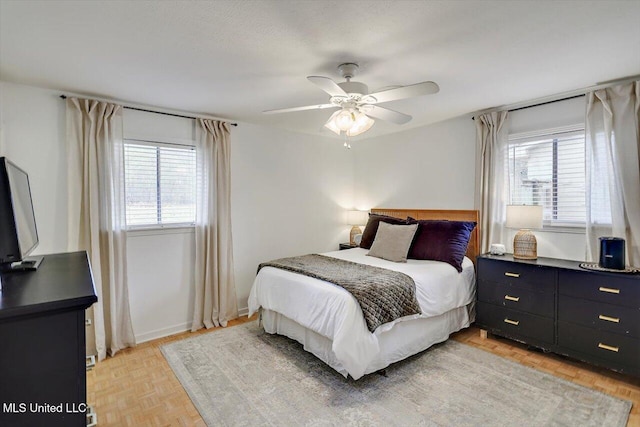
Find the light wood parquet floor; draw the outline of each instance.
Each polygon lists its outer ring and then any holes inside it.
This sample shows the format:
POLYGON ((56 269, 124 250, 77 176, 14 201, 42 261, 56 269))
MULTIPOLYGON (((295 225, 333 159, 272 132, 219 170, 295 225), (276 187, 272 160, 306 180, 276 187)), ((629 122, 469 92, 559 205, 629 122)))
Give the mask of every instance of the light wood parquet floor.
MULTIPOLYGON (((97 364, 95 368, 87 373, 88 402, 97 412, 99 426, 204 426, 205 424, 160 351, 160 347, 167 343, 206 333, 215 333, 219 328, 192 333, 187 332, 141 344, 135 348, 123 350, 115 356, 97 364)), ((487 339, 480 338, 479 329, 472 327, 452 335, 453 339, 590 388, 634 402, 628 426, 640 426, 640 379, 622 375, 558 356, 529 350, 526 346, 504 339, 491 336, 487 339)), ((245 317, 230 323, 234 326, 252 320, 245 317)))

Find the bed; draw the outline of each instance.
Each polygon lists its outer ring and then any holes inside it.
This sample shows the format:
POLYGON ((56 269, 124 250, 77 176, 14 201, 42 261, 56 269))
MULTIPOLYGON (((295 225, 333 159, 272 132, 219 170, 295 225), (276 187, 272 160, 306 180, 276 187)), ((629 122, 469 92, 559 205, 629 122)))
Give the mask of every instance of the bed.
MULTIPOLYGON (((439 261, 410 259, 404 264, 366 255, 369 249, 357 248, 325 253, 326 256, 401 272, 411 277, 416 285, 416 298, 420 306, 420 313, 405 316, 378 326, 372 332, 368 329, 361 307, 351 294, 343 288, 328 282, 289 271, 271 267, 262 268, 256 276, 248 301, 250 315, 260 310, 260 320, 267 333, 284 335, 301 343, 305 349, 345 376, 349 375, 356 380, 365 375, 377 371, 446 340, 450 334, 466 327, 474 320, 475 282, 475 259, 479 251, 479 231, 477 226, 471 233, 460 272, 447 263, 439 261)), ((426 210, 377 208, 371 210, 372 214, 404 219, 410 217, 416 220, 441 220, 478 222, 478 211, 466 210, 426 210)))

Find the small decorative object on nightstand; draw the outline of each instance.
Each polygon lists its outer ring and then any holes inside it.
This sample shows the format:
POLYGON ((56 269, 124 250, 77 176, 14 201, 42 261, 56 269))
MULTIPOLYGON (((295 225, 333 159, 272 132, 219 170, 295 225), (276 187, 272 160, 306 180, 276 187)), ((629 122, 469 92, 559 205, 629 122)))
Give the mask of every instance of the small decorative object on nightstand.
POLYGON ((506 252, 505 245, 503 244, 499 244, 495 243, 490 245, 490 253, 493 255, 504 255, 506 252))
POLYGON ((537 241, 530 229, 535 228, 542 228, 543 215, 542 206, 524 206, 508 205, 506 208, 506 227, 511 228, 518 228, 519 230, 515 236, 513 244, 514 248, 513 254, 514 258, 534 260, 537 258, 537 241))
POLYGON ((350 244, 355 246, 354 237, 357 235, 363 233, 359 226, 367 224, 368 218, 368 212, 364 211, 355 210, 351 210, 347 212, 347 224, 352 226, 350 234, 350 244))

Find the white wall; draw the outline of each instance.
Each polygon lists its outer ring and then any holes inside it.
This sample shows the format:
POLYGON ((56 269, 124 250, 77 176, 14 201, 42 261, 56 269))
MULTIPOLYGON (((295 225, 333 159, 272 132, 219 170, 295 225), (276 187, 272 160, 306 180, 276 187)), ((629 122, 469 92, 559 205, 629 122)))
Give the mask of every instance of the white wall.
POLYGON ((246 301, 259 263, 275 258, 315 252, 324 252, 338 249, 339 242, 347 241, 350 227, 346 225, 346 209, 353 207, 353 183, 352 150, 346 150, 338 140, 312 136, 242 123, 232 134, 232 204, 234 255, 237 291, 241 307, 246 307, 246 301))
POLYGON ((0 155, 7 157, 27 172, 29 177, 40 243, 33 254, 65 252, 67 248, 68 237, 67 216, 67 189, 65 131, 64 101, 58 97, 61 93, 27 86, 17 85, 0 82, 0 155))
POLYGON ((136 232, 128 233, 127 247, 128 269, 128 279, 131 317, 136 340, 141 342, 190 329, 193 316, 194 280, 193 268, 194 262, 194 235, 192 229, 179 229, 174 232, 136 232))
MULTIPOLYGON (((348 240, 349 227, 345 223, 345 210, 353 206, 353 152, 343 148, 340 141, 283 131, 242 123, 236 128, 232 128, 232 211, 236 283, 239 308, 246 313, 247 298, 259 263, 278 257, 304 253, 337 250, 339 242, 348 240)), ((67 204, 65 126, 65 102, 59 98, 60 92, 4 82, 0 82, 0 155, 5 155, 28 172, 32 187, 35 212, 40 238, 37 254, 67 251, 67 204)), ((193 316, 193 233, 190 228, 166 231, 138 231, 128 233, 128 258, 130 305, 134 331, 138 342, 188 329, 193 316)), ((124 109, 124 137, 186 143, 193 141, 194 121, 124 109)))
POLYGON ((385 207, 392 208, 455 209, 473 209, 475 181, 475 126, 470 116, 463 116, 429 126, 410 130, 389 136, 379 137, 356 142, 352 144, 355 157, 356 183, 356 203, 359 208, 385 207))

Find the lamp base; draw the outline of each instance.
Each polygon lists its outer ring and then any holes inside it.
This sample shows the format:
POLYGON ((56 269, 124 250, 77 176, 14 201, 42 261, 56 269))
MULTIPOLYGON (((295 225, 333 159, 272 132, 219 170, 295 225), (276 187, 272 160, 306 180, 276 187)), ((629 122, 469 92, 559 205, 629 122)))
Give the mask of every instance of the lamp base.
POLYGON ((517 233, 514 238, 513 247, 514 247, 513 258, 532 260, 537 259, 537 242, 535 237, 533 233, 529 230, 525 229, 520 229, 517 233))
POLYGON ((359 226, 353 226, 350 232, 350 243, 351 245, 355 245, 355 243, 354 239, 356 235, 361 234, 362 234, 362 232, 359 226))

